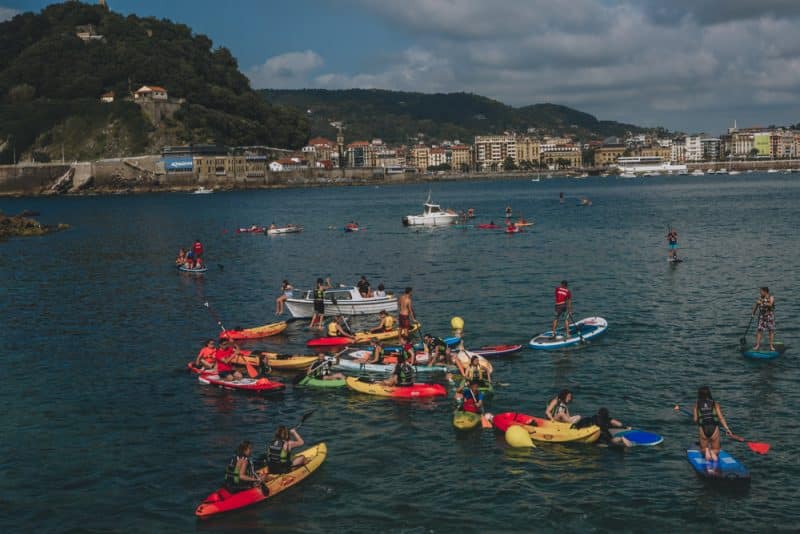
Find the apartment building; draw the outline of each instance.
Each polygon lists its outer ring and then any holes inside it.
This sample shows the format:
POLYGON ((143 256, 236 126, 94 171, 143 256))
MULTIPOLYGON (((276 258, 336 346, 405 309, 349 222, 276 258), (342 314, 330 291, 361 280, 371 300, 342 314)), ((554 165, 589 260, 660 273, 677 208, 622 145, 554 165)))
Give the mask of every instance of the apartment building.
POLYGON ((476 136, 474 141, 476 166, 480 170, 496 170, 501 168, 506 158, 511 157, 515 162, 517 161, 516 142, 516 137, 509 135, 496 135, 492 136, 476 136))
POLYGON ((624 145, 614 145, 612 146, 604 146, 595 150, 594 153, 594 162, 595 166, 610 166, 616 164, 617 158, 618 158, 624 155, 626 148, 624 145))
POLYGON ((516 147, 517 155, 515 162, 519 165, 526 161, 530 164, 538 164, 540 160, 541 144, 539 140, 528 137, 522 137, 517 139, 516 147))

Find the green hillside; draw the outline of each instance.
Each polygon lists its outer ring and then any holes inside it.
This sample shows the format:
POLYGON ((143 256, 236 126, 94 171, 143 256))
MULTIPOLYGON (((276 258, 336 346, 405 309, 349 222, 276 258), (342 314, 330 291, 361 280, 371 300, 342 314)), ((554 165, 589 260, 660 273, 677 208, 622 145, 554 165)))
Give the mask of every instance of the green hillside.
POLYGON ((157 150, 163 143, 216 142, 231 145, 263 144, 284 147, 300 147, 308 138, 308 124, 304 113, 267 103, 262 96, 250 88, 248 79, 239 71, 236 60, 226 48, 214 46, 209 37, 193 34, 189 27, 164 20, 119 15, 96 5, 68 2, 49 6, 37 14, 24 13, 0 25, 0 162, 9 162, 14 154, 38 152, 41 158, 60 157, 63 143, 67 159, 128 155, 157 150), (132 102, 100 104, 99 95, 113 90, 118 98, 130 96, 129 90, 150 84, 166 87, 171 97, 187 100, 171 119, 152 125, 132 102), (77 36, 78 27, 89 25, 99 38, 85 42, 77 36))
POLYGON ((332 121, 343 121, 347 126, 346 137, 351 140, 377 137, 392 143, 404 143, 415 140, 419 133, 432 140, 456 139, 469 143, 475 135, 498 134, 508 130, 524 133, 535 127, 537 133, 555 135, 568 135, 582 140, 599 139, 611 136, 623 136, 626 132, 639 133, 647 130, 638 126, 610 121, 600 121, 593 116, 565 106, 550 104, 539 104, 516 108, 482 96, 465 93, 433 94, 364 89, 336 90, 305 89, 301 90, 281 90, 265 89, 260 91, 271 104, 288 106, 307 113, 313 134, 335 136, 335 129, 328 124, 332 121))

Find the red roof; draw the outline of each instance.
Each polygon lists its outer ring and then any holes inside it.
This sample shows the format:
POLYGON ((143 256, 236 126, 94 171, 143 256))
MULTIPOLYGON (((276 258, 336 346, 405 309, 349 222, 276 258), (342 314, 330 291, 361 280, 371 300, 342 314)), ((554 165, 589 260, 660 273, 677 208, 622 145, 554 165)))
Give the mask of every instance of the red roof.
POLYGON ((462 144, 458 145, 455 145, 451 146, 451 149, 454 150, 469 150, 469 147, 465 145, 460 145, 462 144))
POLYGON ((348 143, 348 148, 365 147, 370 146, 372 145, 368 142, 364 141, 356 141, 349 144, 348 143))
POLYGON ((154 86, 150 85, 152 86, 142 86, 138 91, 137 89, 136 93, 159 92, 163 92, 165 93, 168 91, 164 88, 159 86, 154 86))
POLYGON ((430 153, 433 154, 440 154, 445 153, 445 150, 442 148, 431 148, 430 153))
POLYGON ((309 140, 308 145, 311 146, 319 146, 323 145, 334 146, 333 142, 325 138, 321 137, 317 137, 309 140))

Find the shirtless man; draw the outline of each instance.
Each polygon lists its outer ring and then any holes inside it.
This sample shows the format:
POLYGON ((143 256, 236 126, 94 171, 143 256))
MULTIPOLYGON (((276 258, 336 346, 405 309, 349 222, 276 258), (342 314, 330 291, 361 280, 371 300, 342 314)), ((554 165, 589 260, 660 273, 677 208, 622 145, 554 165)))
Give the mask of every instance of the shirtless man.
POLYGON ((416 321, 412 303, 412 287, 406 287, 404 293, 398 298, 399 316, 399 327, 400 335, 407 336, 411 327, 412 321, 416 321))

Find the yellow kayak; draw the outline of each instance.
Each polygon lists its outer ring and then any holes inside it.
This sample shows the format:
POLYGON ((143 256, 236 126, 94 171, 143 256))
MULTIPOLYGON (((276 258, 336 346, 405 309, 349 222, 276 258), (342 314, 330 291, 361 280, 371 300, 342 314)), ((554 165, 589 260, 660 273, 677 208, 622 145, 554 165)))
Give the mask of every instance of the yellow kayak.
POLYGON ((470 412, 462 410, 458 410, 454 412, 453 419, 453 426, 458 430, 470 430, 475 428, 481 424, 481 414, 470 412))
MULTIPOLYGON (((268 363, 271 368, 277 370, 306 370, 317 358, 317 356, 311 355, 280 355, 276 353, 264 352, 268 359, 268 363)), ((244 365, 249 364, 255 366, 259 365, 259 356, 254 354, 242 355, 230 362, 236 365, 244 365)))
POLYGON ((439 396, 446 396, 447 392, 445 388, 439 384, 432 384, 418 383, 408 386, 392 386, 384 385, 379 381, 369 381, 353 377, 346 377, 346 385, 353 390, 362 393, 384 397, 403 398, 409 399, 414 398, 427 398, 439 396))
POLYGON ((521 413, 507 412, 493 416, 492 422, 496 428, 504 432, 512 425, 519 425, 527 431, 533 441, 555 443, 592 443, 598 440, 600 436, 600 428, 595 425, 579 429, 571 428, 571 423, 555 422, 521 413))
MULTIPOLYGON (((377 339, 380 341, 390 340, 399 337, 400 332, 398 328, 383 332, 378 332, 374 333, 366 331, 358 332, 354 335, 355 343, 368 343, 372 339, 377 339)), ((416 323, 409 329, 409 333, 412 333, 418 330, 420 324, 416 323)))
POLYGON ((285 321, 280 321, 282 322, 273 323, 252 328, 237 330, 225 330, 220 335, 220 339, 240 340, 257 339, 272 336, 282 332, 286 329, 288 325, 285 321))

